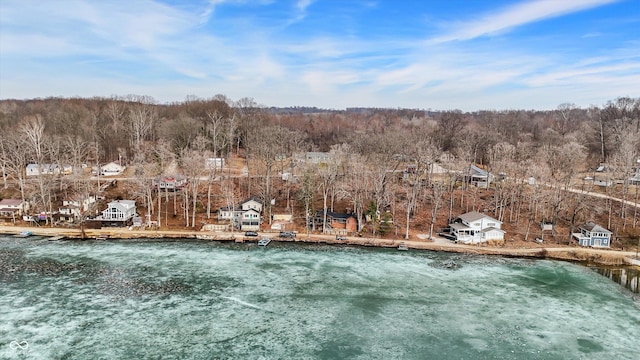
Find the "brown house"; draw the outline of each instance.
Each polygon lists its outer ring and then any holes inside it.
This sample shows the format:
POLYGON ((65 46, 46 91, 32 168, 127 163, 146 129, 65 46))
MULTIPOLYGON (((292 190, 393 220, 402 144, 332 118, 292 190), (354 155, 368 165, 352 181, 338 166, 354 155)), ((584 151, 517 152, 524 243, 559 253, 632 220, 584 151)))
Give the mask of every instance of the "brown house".
MULTIPOLYGON (((352 233, 357 231, 357 220, 353 214, 338 213, 327 211, 327 232, 334 232, 339 233, 350 232, 352 233)), ((312 222, 311 226, 313 230, 322 230, 324 222, 324 211, 319 209, 311 220, 312 222)))

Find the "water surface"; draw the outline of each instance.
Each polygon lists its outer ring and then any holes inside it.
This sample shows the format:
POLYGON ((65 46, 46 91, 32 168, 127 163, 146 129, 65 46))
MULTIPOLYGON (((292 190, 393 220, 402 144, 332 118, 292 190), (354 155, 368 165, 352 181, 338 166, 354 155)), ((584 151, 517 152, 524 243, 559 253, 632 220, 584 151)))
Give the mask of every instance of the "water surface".
POLYGON ((545 359, 636 359, 640 351, 640 305, 631 292, 588 268, 569 263, 427 252, 273 243, 265 248, 251 244, 181 241, 53 241, 0 237, 0 358, 79 359, 545 359), (11 341, 28 341, 28 349, 10 346, 11 341))

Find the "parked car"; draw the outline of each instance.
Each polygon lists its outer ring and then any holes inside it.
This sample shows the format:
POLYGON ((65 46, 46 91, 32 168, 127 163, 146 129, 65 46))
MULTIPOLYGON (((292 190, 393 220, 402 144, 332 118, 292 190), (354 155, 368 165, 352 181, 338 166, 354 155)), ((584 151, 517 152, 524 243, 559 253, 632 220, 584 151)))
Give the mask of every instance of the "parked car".
POLYGON ((337 235, 336 238, 336 240, 346 240, 346 237, 345 236, 341 236, 337 235))
POLYGON ((246 237, 257 237, 258 235, 258 233, 254 231, 246 231, 245 234, 246 237))
POLYGON ((289 231, 281 231, 279 235, 282 238, 295 238, 296 236, 295 232, 289 231))

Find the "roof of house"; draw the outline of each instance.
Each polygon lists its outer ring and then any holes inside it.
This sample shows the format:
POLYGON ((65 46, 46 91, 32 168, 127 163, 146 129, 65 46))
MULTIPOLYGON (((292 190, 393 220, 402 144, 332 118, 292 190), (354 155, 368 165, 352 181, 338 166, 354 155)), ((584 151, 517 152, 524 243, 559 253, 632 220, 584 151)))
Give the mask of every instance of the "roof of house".
POLYGON ((104 170, 104 168, 109 168, 124 169, 125 167, 117 162, 111 162, 106 164, 105 164, 101 166, 104 170))
POLYGON ((59 209, 77 209, 81 208, 77 205, 70 204, 68 205, 67 205, 59 207, 59 209))
POLYGON ((244 204, 248 202, 253 201, 257 202, 261 204, 263 204, 262 200, 257 196, 252 196, 241 202, 241 204, 244 204))
POLYGON ((457 230, 471 229, 469 227, 463 224, 459 223, 453 223, 449 225, 452 229, 457 230))
POLYGON ((135 201, 133 200, 117 200, 109 202, 109 207, 113 206, 117 206, 125 208, 134 208, 135 206, 135 201))
POLYGON ((592 232, 598 232, 613 233, 607 229, 602 227, 598 225, 593 222, 589 222, 581 226, 582 229, 592 232))
POLYGON ((223 206, 225 207, 220 207, 219 211, 242 211, 242 208, 238 206, 223 206))
POLYGON ((31 169, 42 169, 45 171, 52 171, 60 168, 61 167, 57 164, 43 164, 31 163, 26 166, 26 169, 30 170, 31 169))
POLYGON ((161 175, 154 178, 154 181, 158 181, 169 182, 179 181, 186 180, 186 178, 185 176, 180 174, 175 174, 177 175, 161 175))
MULTIPOLYGON (((343 213, 339 213, 328 211, 327 212, 327 217, 329 218, 342 219, 346 219, 350 217, 354 217, 354 215, 352 214, 343 213)), ((324 216, 324 211, 319 209, 316 213, 316 217, 320 217, 324 216)))
POLYGON ((3 199, 1 200, 0 201, 0 206, 17 206, 22 204, 22 200, 18 199, 3 199))
POLYGON ((485 170, 482 169, 475 165, 471 164, 469 169, 470 174, 478 176, 488 176, 491 174, 485 170))
POLYGON ((485 218, 501 223, 501 222, 485 214, 480 213, 476 211, 472 211, 467 213, 466 213, 459 216, 457 217, 459 218, 466 222, 472 222, 485 218))

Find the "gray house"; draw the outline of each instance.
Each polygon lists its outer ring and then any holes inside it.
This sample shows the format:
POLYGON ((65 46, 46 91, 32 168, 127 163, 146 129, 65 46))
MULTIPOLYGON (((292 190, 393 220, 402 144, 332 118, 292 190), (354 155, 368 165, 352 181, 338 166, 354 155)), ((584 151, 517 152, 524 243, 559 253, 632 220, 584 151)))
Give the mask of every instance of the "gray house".
POLYGON ((482 169, 477 166, 473 164, 469 166, 468 173, 468 177, 470 184, 479 188, 489 188, 490 183, 494 181, 494 175, 487 171, 482 169))
POLYGON ((598 225, 593 222, 589 222, 579 227, 580 233, 573 233, 572 236, 578 241, 579 245, 583 246, 598 247, 610 247, 611 241, 612 232, 598 225))

